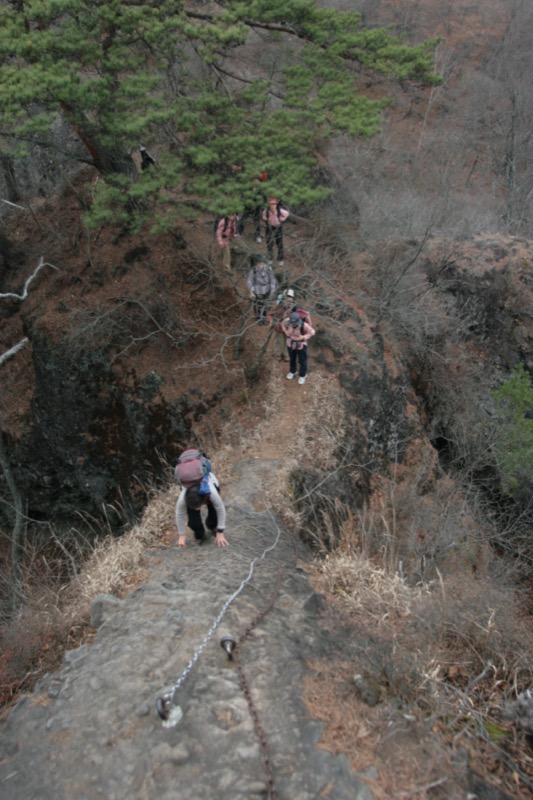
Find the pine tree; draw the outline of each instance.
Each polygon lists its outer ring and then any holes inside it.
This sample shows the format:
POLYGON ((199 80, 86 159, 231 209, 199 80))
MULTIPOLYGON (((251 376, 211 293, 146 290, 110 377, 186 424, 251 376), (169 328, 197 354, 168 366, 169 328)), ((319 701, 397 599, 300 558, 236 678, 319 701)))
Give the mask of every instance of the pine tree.
POLYGON ((11 154, 21 154, 29 143, 49 141, 50 129, 60 119, 66 120, 82 152, 76 156, 92 165, 103 178, 92 214, 93 223, 111 214, 129 216, 147 195, 157 200, 160 219, 163 208, 172 217, 186 206, 223 214, 230 213, 257 202, 259 188, 253 178, 266 166, 269 173, 269 192, 292 203, 312 203, 328 193, 316 178, 316 144, 338 133, 368 137, 378 132, 386 99, 370 99, 357 90, 362 77, 377 73, 418 82, 438 81, 432 70, 432 42, 410 47, 386 30, 362 28, 359 14, 319 7, 313 0, 229 0, 223 3, 163 0, 2 0, 0 88, 1 134, 11 154), (142 143, 158 149, 157 167, 138 172, 132 153, 142 143))

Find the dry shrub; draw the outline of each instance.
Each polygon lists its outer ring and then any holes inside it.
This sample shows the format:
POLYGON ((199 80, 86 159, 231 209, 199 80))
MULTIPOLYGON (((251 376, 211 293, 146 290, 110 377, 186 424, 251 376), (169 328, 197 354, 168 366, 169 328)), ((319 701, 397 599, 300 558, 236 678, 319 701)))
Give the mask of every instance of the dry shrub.
POLYGON ((143 577, 144 555, 147 545, 161 538, 162 533, 168 526, 169 519, 173 517, 173 508, 176 498, 176 487, 172 486, 159 492, 157 496, 147 507, 141 522, 127 533, 118 538, 109 536, 99 542, 86 562, 79 576, 72 584, 69 591, 74 603, 87 604, 99 594, 105 593, 118 594, 125 593, 143 577))
POLYGON ((499 764, 497 780, 508 797, 525 799, 531 782, 527 729, 515 710, 519 699, 527 699, 533 676, 533 633, 518 612, 518 603, 510 592, 486 579, 457 575, 415 589, 362 556, 334 554, 313 566, 315 589, 331 594, 336 624, 342 623, 337 659, 328 658, 311 664, 313 672, 306 680, 305 697, 314 717, 325 724, 321 746, 335 753, 346 752, 354 769, 374 768, 379 777, 373 788, 378 799, 416 794, 416 787, 447 781, 444 797, 466 797, 470 769, 485 776, 494 772, 492 765, 499 764), (464 765, 452 755, 467 747, 470 761, 464 765), (359 690, 354 677, 358 674, 363 680, 364 691, 359 690), (458 791, 448 795, 454 783, 458 791))
POLYGON ((485 668, 489 667, 491 681, 499 680, 503 682, 500 688, 527 688, 533 675, 533 634, 526 622, 521 616, 517 601, 509 591, 484 578, 475 578, 459 574, 447 578, 438 590, 425 597, 423 603, 418 603, 415 612, 425 637, 431 641, 436 659, 440 662, 439 676, 459 685, 466 685, 476 678, 485 668))
POLYGON ((42 585, 33 588, 16 615, 2 625, 0 632, 0 707, 8 704, 22 692, 31 690, 36 680, 42 675, 59 667, 65 650, 77 646, 88 633, 88 613, 75 612, 69 607, 63 608, 61 599, 55 588, 50 589, 42 585))
POLYGON ((330 593, 343 596, 356 613, 362 613, 374 620, 382 621, 392 614, 403 616, 410 614, 412 605, 427 593, 427 589, 419 587, 412 588, 397 574, 389 575, 384 568, 377 567, 369 560, 362 557, 341 555, 327 556, 320 567, 325 587, 330 593))

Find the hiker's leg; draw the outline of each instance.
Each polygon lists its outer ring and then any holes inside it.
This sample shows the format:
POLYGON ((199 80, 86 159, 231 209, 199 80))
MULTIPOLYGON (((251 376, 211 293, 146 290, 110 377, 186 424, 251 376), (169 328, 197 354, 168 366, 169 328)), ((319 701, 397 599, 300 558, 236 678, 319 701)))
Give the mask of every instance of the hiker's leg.
POLYGON ((267 224, 266 227, 266 240, 268 255, 270 260, 274 259, 273 258, 274 246, 274 234, 273 230, 271 226, 267 224))
POLYGON ((240 237, 243 235, 247 219, 249 218, 252 213, 253 213, 251 209, 247 208, 243 212, 239 218, 237 224, 237 233, 240 237))
POLYGON ((290 372, 294 374, 296 373, 297 355, 297 351, 294 349, 287 347, 288 351, 290 364, 290 372))
POLYGON ((213 504, 208 500, 206 504, 207 506, 207 511, 206 526, 209 531, 215 532, 218 524, 218 519, 216 510, 213 504))
POLYGON ((228 242, 223 248, 223 266, 225 270, 231 270, 231 254, 230 245, 228 242))
POLYGON ((253 305, 254 315, 257 321, 260 319, 261 311, 261 301, 260 297, 256 296, 255 296, 253 301, 253 305))
POLYGON ((277 248, 278 257, 278 261, 284 261, 284 255, 283 232, 283 226, 279 225, 275 230, 275 237, 277 248))
POLYGON ((299 370, 299 377, 306 377, 307 373, 307 347, 304 347, 297 351, 298 352, 299 370))
POLYGON ((187 513, 188 525, 193 531, 196 540, 202 540, 205 536, 205 528, 202 520, 201 513, 200 509, 195 509, 187 508, 187 513))
POLYGON ((258 205, 254 210, 253 214, 254 228, 254 234, 256 241, 261 239, 261 217, 262 207, 258 205))
POLYGON ((270 296, 270 292, 269 292, 262 296, 262 306, 261 315, 262 319, 265 319, 268 313, 268 301, 270 296))

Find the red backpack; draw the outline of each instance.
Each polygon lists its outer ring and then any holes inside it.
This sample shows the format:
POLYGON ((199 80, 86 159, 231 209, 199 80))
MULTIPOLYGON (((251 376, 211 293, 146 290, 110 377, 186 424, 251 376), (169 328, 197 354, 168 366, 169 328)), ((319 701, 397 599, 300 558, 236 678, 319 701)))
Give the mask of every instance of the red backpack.
POLYGON ((304 323, 311 325, 311 320, 309 312, 305 309, 300 307, 296 307, 291 310, 298 314, 302 321, 301 332, 304 333, 303 327, 304 323))
POLYGON ((211 470, 211 462, 201 450, 189 449, 182 453, 178 460, 175 470, 175 476, 178 481, 183 487, 188 488, 196 484, 200 485, 200 494, 209 493, 207 482, 207 478, 211 470))

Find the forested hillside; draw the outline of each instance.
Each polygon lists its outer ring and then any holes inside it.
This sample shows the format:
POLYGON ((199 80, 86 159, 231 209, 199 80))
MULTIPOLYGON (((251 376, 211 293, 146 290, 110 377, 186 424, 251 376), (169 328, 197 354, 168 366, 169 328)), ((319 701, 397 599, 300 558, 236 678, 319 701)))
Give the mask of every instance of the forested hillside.
MULTIPOLYGON (((78 646, 105 673, 105 648, 113 647, 122 671, 133 661, 130 614, 150 623, 151 603, 179 616, 178 663, 185 663, 235 587, 273 536, 279 595, 268 562, 237 602, 236 621, 263 645, 279 636, 280 664, 273 646, 254 656, 261 723, 245 731, 256 742, 243 790, 236 755, 226 776, 206 769, 190 712, 181 729, 185 750, 163 759, 150 697, 152 751, 140 774, 119 775, 116 741, 130 734, 120 721, 101 753, 100 727, 124 718, 122 687, 115 687, 107 718, 94 722, 93 757, 103 765, 99 790, 120 798, 120 780, 133 798, 171 790, 177 775, 206 778, 197 796, 214 797, 222 782, 246 796, 353 797, 526 798, 533 790, 532 606, 533 328, 533 103, 531 99, 533 7, 525 0, 381 2, 108 2, 2 2, 0 127, 0 503, 2 616, 1 699, 8 709, 41 678, 35 697, 52 737, 30 745, 42 764, 62 729, 74 732, 62 769, 74 755, 86 696, 60 696, 54 718, 55 675, 65 651, 78 646), (264 223, 254 232, 254 210, 271 198, 282 199, 291 214, 283 226, 285 257, 272 258, 278 293, 291 287, 317 330, 309 345, 309 377, 303 386, 286 380, 287 365, 274 353, 274 328, 256 324, 247 284, 251 255, 270 256, 264 223), (203 447, 213 459, 228 505, 228 549, 217 571, 218 548, 176 548, 173 465, 188 445, 203 447), (292 733, 306 746, 348 756, 349 769, 326 759, 307 785, 295 749, 292 784, 283 757, 292 733), (277 730, 277 704, 301 691, 306 716, 322 725, 311 745, 297 723, 277 730), (230 269, 213 233, 216 219, 245 211, 240 235, 229 243, 230 269), (280 666, 300 661, 296 689, 280 666), (247 525, 257 526, 262 549, 255 551, 247 525), (303 603, 302 568, 314 600, 303 603), (282 610, 306 633, 298 641, 282 610), (260 671, 263 663, 275 676, 276 689, 260 671), (212 604, 203 596, 203 584, 213 584, 212 604), (261 737, 275 752, 270 764, 261 737)), ((158 635, 141 632, 133 649, 150 662, 131 691, 155 695, 175 675, 175 655, 158 635)), ((3 780, 20 799, 30 790, 19 768, 26 728, 34 727, 33 703, 17 705, 6 730, 3 780)), ((213 715, 239 751, 242 708, 234 697, 213 715)), ((77 657, 64 663, 56 683, 69 686, 77 657)), ((224 751, 207 715, 201 724, 210 744, 224 751)), ((140 710, 130 740, 145 736, 140 710)), ((215 706, 226 699, 222 682, 213 689, 215 706)), ((108 703, 104 680, 97 688, 99 705, 108 703)), ((78 797, 66 779, 60 797, 78 797)), ((219 667, 208 650, 208 674, 219 667)))

